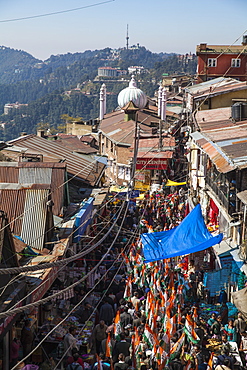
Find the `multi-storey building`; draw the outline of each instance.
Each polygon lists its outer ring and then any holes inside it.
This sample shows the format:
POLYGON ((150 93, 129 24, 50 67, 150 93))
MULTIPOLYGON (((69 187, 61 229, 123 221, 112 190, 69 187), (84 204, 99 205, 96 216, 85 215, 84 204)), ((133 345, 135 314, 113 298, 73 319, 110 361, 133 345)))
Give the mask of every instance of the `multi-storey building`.
POLYGON ((224 45, 207 45, 207 43, 202 43, 199 45, 197 47, 196 53, 198 57, 197 73, 198 79, 198 83, 222 76, 235 78, 241 81, 247 81, 247 35, 243 36, 243 41, 241 45, 234 45, 230 46, 224 45))

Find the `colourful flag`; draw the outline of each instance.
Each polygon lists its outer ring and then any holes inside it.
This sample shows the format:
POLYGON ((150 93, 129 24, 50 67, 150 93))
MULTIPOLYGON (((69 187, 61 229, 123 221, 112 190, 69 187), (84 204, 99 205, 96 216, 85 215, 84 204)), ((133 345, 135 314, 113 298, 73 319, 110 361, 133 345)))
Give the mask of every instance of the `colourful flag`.
POLYGON ((122 330, 121 331, 120 316, 120 311, 118 310, 115 317, 114 322, 115 326, 114 324, 114 331, 115 339, 118 340, 120 339, 120 334, 122 330))
POLYGON ((108 336, 106 342, 106 349, 105 353, 106 357, 111 358, 112 358, 112 350, 111 337, 110 332, 108 332, 108 336))
POLYGON ((192 367, 192 362, 189 360, 188 360, 185 366, 184 370, 190 370, 192 367))
POLYGON ((189 340, 195 344, 197 344, 199 341, 200 340, 195 331, 194 324, 194 322, 191 316, 189 315, 187 315, 186 318, 184 330, 189 340))
POLYGON ((169 357, 171 359, 175 358, 176 356, 180 351, 184 342, 185 338, 185 334, 184 332, 175 344, 174 344, 170 350, 168 358, 169 357))
POLYGON ((132 281, 130 275, 127 280, 125 290, 123 299, 124 298, 130 298, 132 295, 132 281))
POLYGON ((103 370, 102 362, 100 357, 99 357, 97 353, 96 352, 97 362, 97 370, 103 370))
POLYGON ((214 354, 212 351, 208 362, 208 369, 209 370, 209 369, 212 370, 213 366, 213 360, 214 354))
POLYGON ((165 368, 167 362, 168 356, 167 358, 167 353, 165 351, 160 345, 157 351, 156 356, 158 366, 158 370, 161 370, 165 368))
POLYGON ((154 347, 159 344, 159 343, 155 334, 147 324, 145 326, 143 337, 144 335, 144 339, 150 349, 154 347))

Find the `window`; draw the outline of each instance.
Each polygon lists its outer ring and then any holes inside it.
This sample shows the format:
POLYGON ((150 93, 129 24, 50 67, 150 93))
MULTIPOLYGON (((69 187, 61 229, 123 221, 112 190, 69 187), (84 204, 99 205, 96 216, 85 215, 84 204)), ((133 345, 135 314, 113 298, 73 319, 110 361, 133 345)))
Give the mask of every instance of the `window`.
POLYGON ((234 59, 234 57, 231 61, 231 66, 234 67, 238 67, 239 68, 241 63, 241 59, 234 59))
POLYGON ((209 58, 208 61, 208 67, 216 67, 217 65, 217 59, 215 58, 209 58))

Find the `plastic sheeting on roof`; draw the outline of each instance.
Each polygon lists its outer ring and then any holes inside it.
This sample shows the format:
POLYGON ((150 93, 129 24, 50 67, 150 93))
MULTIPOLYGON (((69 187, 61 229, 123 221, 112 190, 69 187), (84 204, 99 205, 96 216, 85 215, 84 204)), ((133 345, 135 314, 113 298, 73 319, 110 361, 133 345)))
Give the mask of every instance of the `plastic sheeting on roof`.
POLYGON ((146 263, 182 255, 193 253, 206 249, 216 244, 220 243, 223 237, 223 233, 213 237, 207 229, 202 214, 200 204, 198 204, 184 219, 179 226, 170 230, 161 232, 147 233, 141 235, 141 239, 143 246, 144 255, 146 263))

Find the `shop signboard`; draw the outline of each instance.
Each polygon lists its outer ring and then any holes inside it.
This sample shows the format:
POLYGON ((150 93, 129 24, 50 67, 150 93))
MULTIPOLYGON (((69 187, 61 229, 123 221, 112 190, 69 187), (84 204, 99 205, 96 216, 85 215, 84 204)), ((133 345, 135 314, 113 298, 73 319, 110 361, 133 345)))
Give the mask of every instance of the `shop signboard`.
POLYGON ((145 175, 144 171, 140 172, 137 171, 135 174, 135 180, 136 180, 140 181, 145 182, 145 175))
POLYGON ((136 170, 146 169, 147 170, 166 170, 167 168, 167 158, 137 158, 136 165, 136 170))

